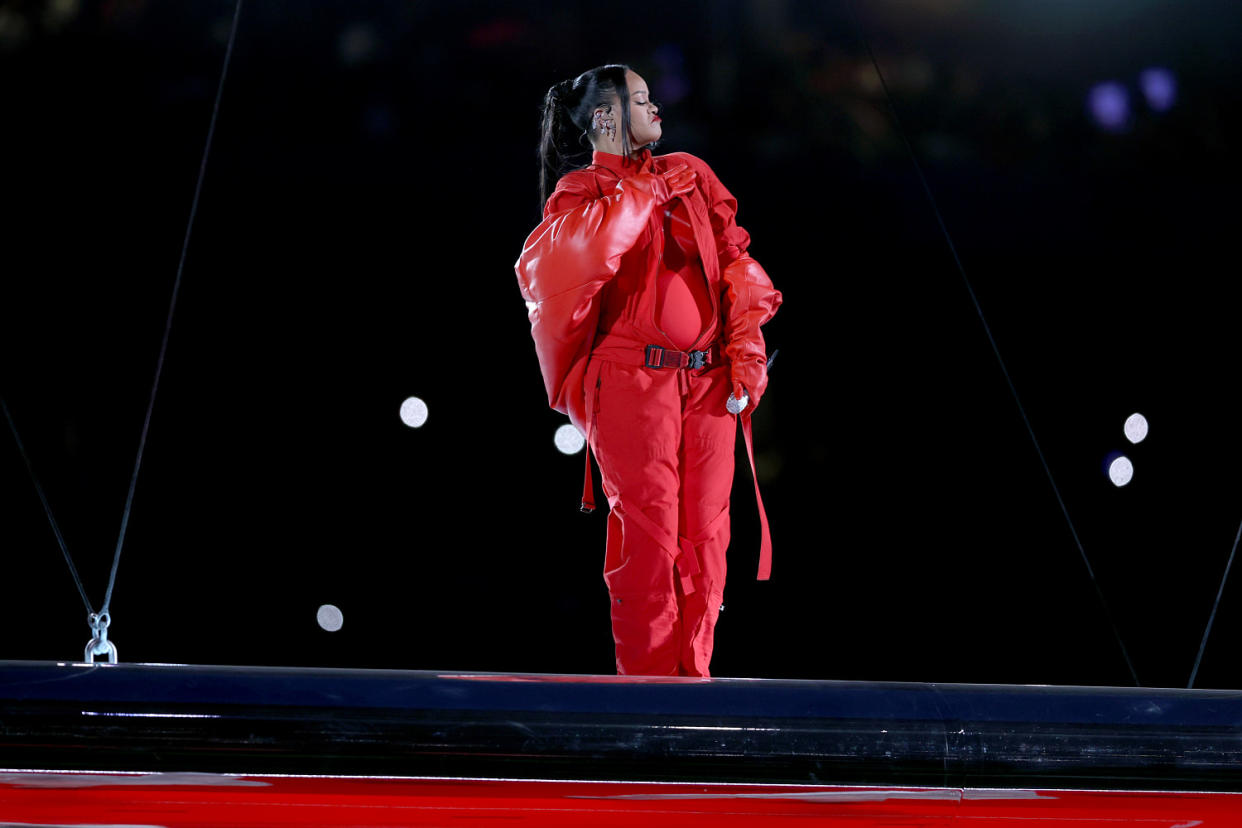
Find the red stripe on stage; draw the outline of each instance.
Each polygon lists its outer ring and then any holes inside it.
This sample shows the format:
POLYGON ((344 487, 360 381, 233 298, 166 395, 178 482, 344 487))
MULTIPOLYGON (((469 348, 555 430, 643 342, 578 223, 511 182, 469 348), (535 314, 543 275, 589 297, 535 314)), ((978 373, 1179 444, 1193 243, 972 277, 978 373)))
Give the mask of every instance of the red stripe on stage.
POLYGON ((759 826, 779 821, 854 826, 980 826, 986 821, 987 828, 1026 828, 1063 825, 1078 828, 1115 828, 1119 821, 1147 828, 1222 828, 1242 825, 1242 794, 1223 793, 847 787, 811 786, 326 777, 230 776, 213 774, 137 774, 0 771, 0 819, 6 824, 95 826, 316 826, 546 826, 679 826, 759 826))

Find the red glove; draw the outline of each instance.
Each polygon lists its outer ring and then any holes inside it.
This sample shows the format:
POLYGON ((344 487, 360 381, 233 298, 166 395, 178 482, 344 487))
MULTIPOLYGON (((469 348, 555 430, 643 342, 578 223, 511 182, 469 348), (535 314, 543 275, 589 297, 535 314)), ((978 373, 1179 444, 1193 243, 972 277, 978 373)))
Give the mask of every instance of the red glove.
POLYGON ((768 385, 766 345, 759 327, 775 313, 781 302, 781 294, 772 287, 770 280, 760 265, 746 254, 725 266, 722 276, 726 285, 725 319, 726 335, 725 352, 730 364, 730 378, 735 388, 740 385, 750 394, 750 408, 757 407, 768 385))
POLYGON ((696 185, 697 173, 686 164, 681 164, 657 175, 657 180, 662 183, 663 187, 657 189, 657 201, 662 204, 676 197, 683 196, 693 191, 696 185))

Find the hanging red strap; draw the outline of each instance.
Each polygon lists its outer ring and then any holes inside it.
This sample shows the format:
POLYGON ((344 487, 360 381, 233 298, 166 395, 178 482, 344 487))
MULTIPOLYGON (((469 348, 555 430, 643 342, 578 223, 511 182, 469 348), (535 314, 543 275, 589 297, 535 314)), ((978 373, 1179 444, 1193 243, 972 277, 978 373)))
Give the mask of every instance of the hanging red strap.
POLYGON ((760 554, 757 580, 769 580, 771 571, 771 561, 772 551, 769 525, 761 495, 755 465, 751 419, 749 411, 744 411, 739 417, 741 424, 746 448, 754 482, 757 506, 760 519, 761 537, 760 554))
POLYGON ((698 564, 696 547, 690 540, 678 536, 678 554, 674 562, 676 570, 681 583, 683 595, 689 595, 695 592, 693 577, 701 572, 698 564))
POLYGON ((585 465, 583 492, 580 504, 580 512, 591 513, 596 509, 592 469, 592 455, 591 446, 592 432, 599 409, 600 361, 592 360, 587 369, 585 378, 587 419, 584 425, 584 445, 585 465))
POLYGON ((594 512, 596 507, 594 497, 594 493, 593 478, 591 466, 591 451, 589 437, 586 442, 584 453, 585 455, 585 467, 583 491, 580 507, 580 511, 586 513, 590 513, 594 512))

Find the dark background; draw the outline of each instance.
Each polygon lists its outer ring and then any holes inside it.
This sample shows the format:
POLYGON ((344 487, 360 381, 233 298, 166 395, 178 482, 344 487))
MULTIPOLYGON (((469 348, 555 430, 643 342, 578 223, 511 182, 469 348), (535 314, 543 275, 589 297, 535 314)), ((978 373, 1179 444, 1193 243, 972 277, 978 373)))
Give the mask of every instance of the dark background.
MULTIPOLYGON (((227 78, 113 601, 111 635, 125 661, 610 673, 613 669, 602 567, 605 518, 576 513, 583 456, 558 454, 551 437, 565 418, 548 410, 512 265, 539 216, 535 156, 542 97, 549 85, 603 62, 629 62, 664 104, 664 149, 700 154, 740 200, 739 221, 786 300, 767 338, 782 353, 754 425, 776 556, 771 583, 753 581, 759 536, 748 468, 738 464, 731 572, 712 670, 718 675, 835 679, 1093 684, 1132 683, 1106 616, 902 138, 908 136, 1143 685, 1185 686, 1242 517, 1235 296, 1241 26, 1233 0, 865 0, 828 3, 710 0, 659 7, 599 3, 247 2, 227 78), (1110 80, 1128 93, 1128 114, 1113 128, 1092 118, 1091 89, 1110 80), (1152 106, 1139 81, 1153 67, 1176 80, 1172 107, 1152 106), (1137 470, 1128 487, 1111 485, 1103 463, 1124 450, 1137 470), (428 424, 410 430, 397 415, 409 395, 428 401, 428 424), (1136 410, 1152 423, 1149 439, 1131 447, 1121 425, 1136 410), (329 634, 314 619, 321 603, 342 608, 344 628, 329 634), (899 128, 868 55, 868 43, 892 92, 899 128)), ((0 6, 4 238, 0 253, 0 387, 96 608, 102 602, 228 38, 233 3, 57 0, 0 6)), ((0 659, 79 659, 88 636, 84 609, 13 439, 0 438, 0 659)), ((1242 585, 1232 573, 1195 686, 1238 687, 1242 585)))

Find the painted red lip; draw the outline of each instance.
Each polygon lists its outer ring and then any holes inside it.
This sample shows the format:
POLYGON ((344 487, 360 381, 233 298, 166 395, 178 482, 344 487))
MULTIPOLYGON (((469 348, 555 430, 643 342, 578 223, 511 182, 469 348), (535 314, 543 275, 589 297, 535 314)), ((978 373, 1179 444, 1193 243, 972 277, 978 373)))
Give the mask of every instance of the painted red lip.
POLYGON ((653 117, 652 123, 657 123, 661 122, 662 119, 658 116, 657 115, 654 119, 653 117))

